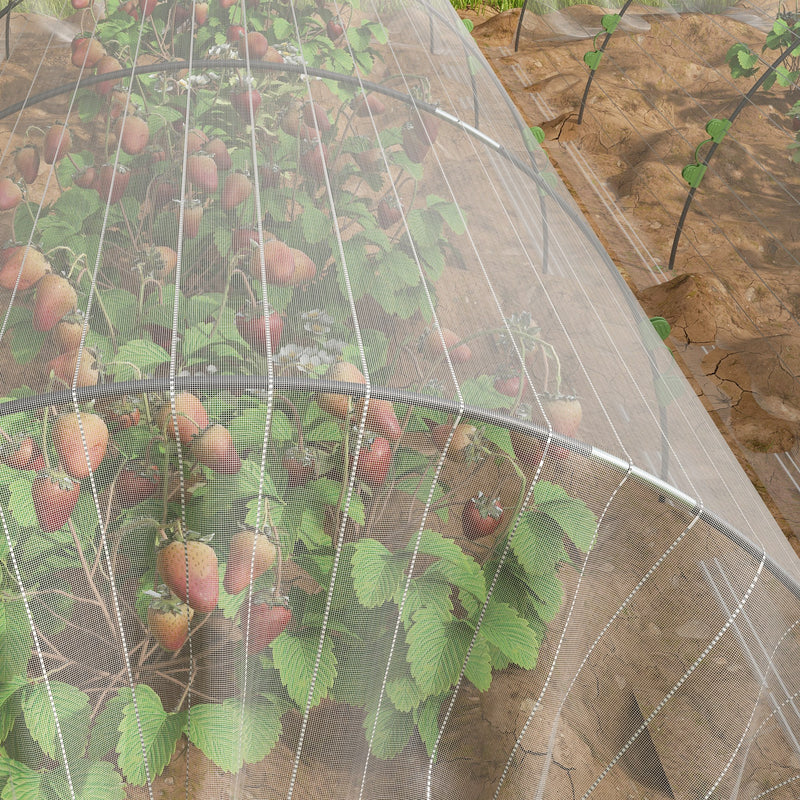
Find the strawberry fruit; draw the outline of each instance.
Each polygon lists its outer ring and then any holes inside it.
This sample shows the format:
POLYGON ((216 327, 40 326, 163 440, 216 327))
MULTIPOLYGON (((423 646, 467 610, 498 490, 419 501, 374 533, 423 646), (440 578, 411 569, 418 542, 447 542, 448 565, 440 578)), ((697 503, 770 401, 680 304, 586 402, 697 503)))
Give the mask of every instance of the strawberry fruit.
POLYGON ((17 150, 15 154, 15 167, 23 179, 28 184, 33 183, 36 179, 38 175, 40 164, 40 158, 38 149, 33 145, 27 145, 17 150))
POLYGON ((156 558, 157 570, 166 585, 182 600, 195 610, 204 613, 209 613, 215 609, 218 601, 219 589, 218 560, 215 552, 208 544, 197 539, 173 539, 159 549, 156 558))
POLYGON ((497 499, 490 500, 480 491, 477 496, 467 501, 462 512, 462 530, 465 537, 471 540, 478 539, 493 533, 501 523, 504 511, 497 503, 497 499))
POLYGON ((207 413, 200 400, 194 395, 188 392, 182 392, 175 397, 175 407, 177 419, 177 423, 173 420, 171 404, 167 402, 159 411, 156 418, 159 428, 164 431, 169 438, 180 440, 183 445, 190 445, 194 437, 202 431, 209 427, 209 419, 207 413))
MULTIPOLYGON (((373 488, 377 488, 384 483, 388 473, 392 456, 390 442, 384 437, 375 437, 365 441, 359 452, 358 459, 355 465, 355 478, 373 488)), ((353 467, 353 461, 351 457, 351 470, 353 467)))
POLYGON ((51 437, 62 464, 70 476, 79 480, 88 476, 97 469, 105 456, 109 437, 108 429, 103 419, 98 414, 67 412, 58 416, 53 423, 51 430, 51 437))
POLYGON ((277 352, 284 324, 279 312, 270 312, 267 323, 264 316, 263 308, 251 308, 247 311, 237 313, 235 319, 237 329, 244 340, 261 355, 266 355, 268 351, 267 338, 267 326, 269 329, 269 338, 273 355, 277 352))
POLYGON ((247 651, 251 654, 257 654, 263 652, 290 624, 292 617, 291 609, 284 605, 275 605, 255 598, 243 608, 242 619, 242 628, 247 644, 247 651))
POLYGON ((21 245, 7 248, 0 253, 0 287, 11 291, 16 287, 18 291, 25 291, 39 282, 50 271, 50 265, 42 252, 30 246, 21 245))
POLYGON ((249 585, 251 581, 258 578, 271 568, 276 558, 276 546, 267 536, 252 529, 244 529, 236 533, 232 538, 223 583, 226 593, 236 595, 249 585))
POLYGON ((178 652, 184 645, 188 639, 190 624, 194 614, 194 609, 176 598, 168 596, 151 600, 147 610, 147 622, 150 633, 162 648, 169 652, 178 652))
POLYGON ((43 332, 52 330, 64 316, 75 310, 77 303, 77 294, 68 280, 62 276, 52 273, 47 273, 39 280, 36 286, 32 323, 35 330, 43 332))
POLYGON ((116 484, 116 496, 120 506, 125 509, 133 507, 154 495, 162 486, 161 475, 157 466, 141 460, 133 460, 123 466, 117 477, 116 484))
POLYGON ((62 528, 68 520, 78 501, 80 492, 80 482, 71 478, 66 473, 51 470, 38 474, 32 485, 32 499, 37 520, 41 528, 47 532, 54 532, 62 528))

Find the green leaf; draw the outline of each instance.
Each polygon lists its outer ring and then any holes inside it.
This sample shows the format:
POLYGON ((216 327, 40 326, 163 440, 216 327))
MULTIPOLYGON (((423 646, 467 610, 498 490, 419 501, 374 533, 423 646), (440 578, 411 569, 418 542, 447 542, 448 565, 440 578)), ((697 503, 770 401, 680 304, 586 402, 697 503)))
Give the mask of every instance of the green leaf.
POLYGON ((22 688, 28 684, 27 678, 23 675, 17 675, 10 681, 0 684, 0 741, 4 741, 11 730, 15 721, 21 710, 22 688))
POLYGON ((97 761, 104 759, 112 751, 116 752, 116 748, 120 737, 119 729, 125 707, 131 702, 132 694, 131 690, 126 687, 107 700, 103 708, 93 721, 87 753, 88 759, 97 761))
POLYGON ((69 781, 66 769, 62 767, 42 774, 41 779, 47 800, 119 800, 124 800, 126 793, 122 783, 122 778, 111 763, 80 758, 69 762, 69 781))
POLYGON ((620 16, 617 12, 612 14, 606 14, 601 17, 601 24, 603 28, 607 33, 611 34, 616 30, 620 20, 620 16))
POLYGON ((706 124, 705 129, 712 141, 718 144, 721 143, 727 132, 731 126, 731 121, 727 119, 721 119, 713 118, 706 124))
POLYGON ((61 740, 69 760, 83 755, 87 745, 91 707, 87 695, 71 685, 51 680, 49 685, 52 701, 49 694, 47 685, 43 682, 28 686, 22 701, 22 708, 26 725, 32 737, 47 755, 56 761, 61 761, 64 756, 61 746, 61 740))
MULTIPOLYGON (((308 700, 319 644, 318 637, 309 635, 299 636, 290 636, 284 632, 277 637, 272 644, 273 661, 280 674, 280 678, 291 698, 301 708, 305 708, 308 700)), ((337 662, 330 639, 325 638, 314 684, 314 691, 311 700, 311 707, 318 705, 327 694, 335 679, 337 662)))
POLYGON ((514 403, 514 398, 498 392, 494 387, 492 378, 487 375, 482 375, 475 379, 470 379, 465 381, 460 385, 465 404, 485 408, 510 408, 514 403))
POLYGON ((597 518, 584 502, 572 497, 562 488, 546 481, 540 481, 537 485, 534 492, 534 502, 540 511, 550 517, 558 524, 577 547, 584 552, 588 552, 595 538, 597 527, 597 518))
POLYGON ((387 681, 386 688, 386 693, 393 704, 398 711, 408 712, 413 710, 418 707, 424 696, 420 691, 418 686, 410 675, 404 675, 398 678, 387 681))
POLYGON ((483 438, 493 443, 502 451, 514 458, 515 454, 508 429, 495 426, 487 426, 482 429, 482 434, 483 438))
POLYGON ((685 166, 682 170, 682 176, 691 188, 698 188, 704 176, 707 169, 707 164, 692 163, 685 166))
POLYGON ((398 711, 393 708, 384 706, 377 715, 377 724, 375 724, 374 715, 368 715, 364 723, 366 736, 371 745, 371 751, 374 756, 383 760, 388 760, 393 758, 401 752, 409 741, 414 730, 414 721, 411 714, 398 711))
POLYGON ((543 575, 537 576, 533 588, 536 596, 532 598, 532 603, 538 614, 545 623, 550 622, 554 619, 560 609, 563 599, 563 587, 555 572, 543 575))
POLYGON ((270 703, 243 703, 238 700, 229 699, 220 704, 205 704, 192 707, 189 729, 189 735, 192 742, 201 749, 208 758, 224 771, 234 773, 241 769, 243 763, 256 763, 266 757, 277 742, 282 730, 279 708, 270 703))
POLYGON ((474 27, 474 23, 470 19, 464 18, 466 19, 462 19, 462 23, 463 23, 467 31, 471 33, 473 31, 474 27))
POLYGON ((438 721, 442 706, 444 702, 444 697, 440 696, 431 697, 424 702, 423 705, 414 712, 414 720, 421 738, 425 745, 427 751, 428 757, 432 756, 439 734, 439 726, 438 721))
POLYGON ((277 41, 283 41, 292 38, 294 38, 295 32, 293 27, 289 21, 276 15, 272 24, 272 29, 277 41))
POLYGON ((159 365, 169 362, 170 354, 160 346, 149 340, 137 339, 123 344, 118 350, 112 362, 107 365, 107 369, 118 381, 138 379, 151 372, 159 365))
POLYGON ((12 681, 17 674, 24 673, 32 652, 33 640, 30 628, 30 624, 22 601, 5 601, 0 604, 0 681, 12 681))
POLYGON ((0 752, 0 784, 3 788, 0 797, 4 800, 41 800, 41 793, 40 789, 41 779, 40 773, 34 771, 24 764, 11 759, 0 752))
POLYGON ((516 532, 512 541, 512 549, 521 565, 529 575, 537 576, 555 571, 557 565, 566 555, 563 545, 563 532, 560 526, 549 516, 536 510, 529 510, 520 516, 516 532))
POLYGON ((758 56, 746 47, 744 47, 736 52, 736 58, 740 67, 745 70, 752 70, 758 62, 758 56))
MULTIPOLYGON (((116 748, 120 768, 128 782, 137 785, 144 785, 147 781, 148 774, 144 768, 147 764, 150 778, 161 774, 169 762, 180 738, 186 721, 186 712, 169 713, 165 711, 157 694, 149 686, 139 684, 136 688, 136 707, 132 701, 124 707, 119 728, 120 736, 116 748)), ((192 708, 193 717, 197 708, 192 708)))
POLYGON ((486 639, 479 633, 475 640, 469 659, 466 664, 464 673, 466 678, 480 691, 487 691, 490 687, 492 679, 492 663, 489 645, 486 639))
POLYGON ((530 126, 530 130, 534 137, 537 143, 540 145, 545 141, 546 136, 544 131, 541 127, 537 126, 530 126))
POLYGON ((671 331, 671 327, 669 323, 665 318, 658 316, 650 317, 650 321, 658 334, 662 341, 667 339, 671 331))
POLYGON ((536 665, 541 642, 538 636, 538 632, 530 627, 527 621, 523 618, 509 605, 492 600, 485 610, 480 632, 488 642, 496 647, 511 661, 526 669, 533 669, 536 665))
MULTIPOLYGON (((429 567, 423 575, 413 579, 409 585, 402 616, 404 624, 407 628, 419 609, 425 608, 444 618, 449 617, 453 609, 453 604, 451 598, 451 585, 447 579, 441 575, 440 571, 429 567)), ((404 586, 400 586, 394 601, 399 605, 401 601, 404 586)))
POLYGON ((408 562, 408 558, 393 554, 379 542, 373 539, 365 538, 355 544, 352 559, 352 568, 353 586, 359 602, 367 608, 375 608, 390 600, 397 590, 408 562))
POLYGON ((426 695, 438 694, 449 690, 458 680, 472 637, 472 630, 467 623, 452 616, 445 618, 425 608, 415 615, 413 624, 407 635, 408 649, 408 659, 412 675, 420 689, 426 695))
POLYGON ((583 60, 592 71, 596 70, 601 60, 603 53, 601 50, 592 50, 584 54, 583 60))

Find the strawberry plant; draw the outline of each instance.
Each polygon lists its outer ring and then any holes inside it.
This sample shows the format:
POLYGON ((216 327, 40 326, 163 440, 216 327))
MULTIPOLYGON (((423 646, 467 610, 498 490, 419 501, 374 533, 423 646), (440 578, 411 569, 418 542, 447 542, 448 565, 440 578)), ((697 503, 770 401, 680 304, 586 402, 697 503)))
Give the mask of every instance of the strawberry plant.
POLYGON ((562 605, 562 571, 591 546, 597 521, 587 506, 538 474, 547 452, 562 466, 571 456, 566 441, 535 437, 537 458, 520 456, 516 419, 536 404, 552 435, 576 437, 583 409, 567 389, 558 352, 526 312, 468 332, 438 325, 437 288, 467 226, 463 213, 425 173, 450 129, 413 106, 431 101, 426 80, 418 78, 407 101, 330 75, 310 89, 298 68, 393 80, 385 64, 387 32, 356 4, 217 3, 189 6, 145 0, 111 4, 92 35, 76 36, 70 63, 87 76, 70 119, 28 135, 0 197, 14 241, 0 252, 0 290, 14 299, 0 335, 28 384, 8 388, 0 430, 4 645, 0 659, 0 786, 10 793, 19 774, 45 796, 62 797, 65 772, 109 799, 155 779, 188 739, 224 772, 266 758, 281 736, 286 715, 300 717, 323 704, 345 703, 359 710, 371 755, 393 759, 415 735, 433 753, 439 716, 462 679, 486 692, 499 669, 534 669, 545 629, 562 605), (509 427, 443 410, 441 402, 407 404, 404 392, 423 398, 456 372, 466 405, 508 413, 509 427), (233 662, 225 688, 208 689, 196 674, 233 662), (246 748, 229 748, 244 717, 254 737, 246 748), (54 168, 49 196, 40 194, 39 160, 54 168), (384 673, 373 686, 363 675, 378 653, 384 673), (110 669, 105 657, 122 649, 130 656, 110 669), (138 64, 136 76, 112 75, 138 64))

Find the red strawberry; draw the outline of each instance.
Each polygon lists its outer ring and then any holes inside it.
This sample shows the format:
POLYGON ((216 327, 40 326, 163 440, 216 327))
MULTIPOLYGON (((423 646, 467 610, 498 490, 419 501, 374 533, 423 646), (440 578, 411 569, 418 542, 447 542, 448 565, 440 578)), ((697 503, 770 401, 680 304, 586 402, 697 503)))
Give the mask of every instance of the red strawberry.
POLYGON ((74 10, 83 10, 87 8, 92 4, 92 0, 71 0, 71 4, 74 10))
POLYGON ((15 469, 22 470, 30 469, 31 462, 34 458, 36 447, 34 440, 30 436, 24 435, 15 437, 9 441, 4 441, 0 447, 0 461, 15 469))
POLYGON ((383 163, 380 151, 375 147, 371 146, 370 140, 363 136, 361 142, 362 150, 352 153, 352 157, 361 170, 368 173, 373 173, 378 171, 383 163))
POLYGON ((334 17, 328 21, 326 27, 326 31, 328 38, 334 41, 343 35, 344 29, 339 18, 338 17, 334 17))
POLYGON ((89 36, 79 35, 72 40, 71 47, 71 61, 72 65, 78 68, 84 68, 88 70, 94 68, 100 60, 106 53, 105 49, 100 41, 89 36))
POLYGON ((54 532, 60 529, 65 525, 77 503, 80 492, 80 483, 62 472, 52 470, 39 474, 34 480, 32 486, 32 499, 38 523, 45 532, 54 532))
POLYGON ((260 60, 266 55, 269 48, 269 44, 265 36, 261 33, 257 31, 253 31, 248 34, 240 45, 240 54, 244 59, 245 55, 251 59, 260 60))
POLYGON ((198 190, 203 192, 212 193, 216 191, 218 187, 218 173, 217 166, 213 158, 203 151, 199 151, 187 157, 187 177, 198 190))
MULTIPOLYGON (((264 356, 268 352, 267 343, 267 334, 264 315, 262 306, 243 312, 237 313, 235 319, 237 329, 244 340, 255 350, 264 356)), ((277 352, 283 328, 283 321, 278 312, 271 312, 268 317, 269 333, 272 353, 277 352)))
POLYGON ((73 182, 77 187, 85 189, 90 189, 94 188, 98 190, 97 185, 98 171, 92 166, 88 166, 77 172, 73 176, 73 182))
POLYGON ((152 496, 162 487, 162 480, 157 466, 149 464, 142 460, 135 460, 125 464, 119 473, 116 482, 116 494, 119 504, 123 508, 131 508, 152 496))
POLYGON ((306 448, 292 447, 286 451, 282 460, 282 464, 287 473, 287 488, 295 488, 303 486, 315 476, 315 460, 311 451, 306 448))
POLYGON ((143 152, 148 145, 150 133, 148 123, 140 117, 132 116, 128 116, 125 120, 121 135, 121 149, 126 153, 130 155, 137 155, 143 152))
POLYGON ((221 424, 212 424, 193 439, 190 448, 190 454, 205 466, 221 474, 237 474, 241 467, 241 460, 236 450, 231 436, 228 430, 221 424))
POLYGON ((50 271, 50 265, 43 253, 33 247, 21 246, 14 246, 4 250, 5 258, 0 263, 0 287, 13 291, 16 285, 18 291, 25 291, 39 282, 50 271))
POLYGON ((412 162, 421 163, 429 152, 430 148, 429 143, 418 134, 416 129, 412 123, 406 123, 402 129, 402 143, 405 153, 412 162))
MULTIPOLYGON (((96 75, 102 75, 118 71, 122 69, 122 64, 115 58, 108 55, 103 55, 96 65, 96 75)), ((106 96, 110 95, 119 79, 111 79, 97 83, 94 87, 96 92, 102 96, 106 96)))
MULTIPOLYGON (((369 430, 379 434, 394 442, 400 438, 402 431, 391 402, 383 399, 371 398, 368 405, 365 422, 365 427, 369 430)), ((361 398, 355 402, 353 415, 356 422, 360 421, 365 400, 361 398)))
POLYGON ((43 146, 43 158, 46 164, 52 164, 60 160, 70 152, 72 144, 70 131, 63 125, 58 123, 51 126, 46 133, 43 146))
POLYGON ((516 397, 519 393, 520 377, 517 375, 507 378, 500 377, 495 378, 494 385, 495 390, 509 397, 516 397))
POLYGON ((202 130, 194 128, 196 129, 190 129, 187 135, 187 142, 186 146, 187 154, 191 155, 204 148, 209 141, 209 137, 202 130))
POLYGON ((230 169, 232 165, 232 159, 225 143, 220 138, 216 137, 207 142, 205 146, 205 150, 214 160, 219 170, 225 171, 230 169))
POLYGON ((231 251, 234 253, 240 253, 249 251, 258 245, 258 231, 254 229, 239 228, 234 230, 231 235, 231 251))
POLYGON ((253 117, 256 116, 261 105, 262 97, 260 93, 254 88, 241 87, 232 91, 229 96, 230 101, 232 106, 246 123, 251 119, 251 103, 253 117))
POLYGON ((303 108, 303 120, 313 134, 325 135, 332 127, 325 109, 313 102, 307 102, 303 108))
POLYGON ((327 169, 328 153, 327 146, 318 139, 313 139, 301 152, 299 159, 299 165, 302 171, 315 180, 320 182, 324 181, 327 169))
POLYGON ((242 172, 237 171, 228 175, 224 183, 221 195, 221 204, 224 210, 228 211, 232 210, 249 198, 252 193, 253 187, 247 175, 242 172))
MULTIPOLYGON (((264 242, 263 253, 267 281, 279 285, 294 285, 295 261, 293 250, 289 246, 277 239, 273 238, 264 242)), ((261 254, 258 249, 254 249, 251 255, 250 264, 250 274, 257 279, 261 277, 261 254)))
POLYGON ((96 385, 100 376, 100 370, 98 365, 96 353, 90 349, 84 349, 61 354, 49 362, 49 369, 54 373, 55 377, 68 386, 72 386, 75 379, 76 368, 78 370, 76 387, 96 385))
POLYGON ((158 550, 156 563, 158 572, 166 585, 181 599, 195 610, 204 613, 209 613, 215 609, 218 601, 219 587, 218 560, 215 551, 206 543, 195 539, 172 540, 158 550))
POLYGON ((109 437, 108 429, 103 419, 98 414, 67 412, 58 416, 53 423, 51 430, 51 437, 63 465, 70 476, 79 480, 88 476, 97 469, 105 456, 109 437))
POLYGON ((15 152, 15 167, 23 179, 28 184, 33 183, 36 179, 38 175, 40 163, 40 159, 38 149, 32 145, 26 145, 15 152))
POLYGON ((425 349, 429 357, 438 359, 443 357, 445 346, 449 357, 453 363, 465 363, 470 360, 472 355, 471 350, 467 344, 460 344, 462 337, 453 331, 447 328, 441 328, 441 338, 436 331, 431 331, 425 339, 425 349), (441 341, 444 340, 444 348, 441 341))
POLYGON ((357 116, 364 117, 379 115, 386 111, 386 107, 381 98, 377 94, 371 93, 359 96, 353 100, 352 106, 357 116))
POLYGON ((121 7, 123 11, 133 18, 137 23, 139 19, 139 13, 137 4, 135 0, 127 0, 121 7))
POLYGON ((52 273, 47 273, 39 280, 36 286, 35 298, 33 312, 33 328, 38 331, 51 331, 65 315, 75 310, 77 303, 77 294, 68 280, 62 276, 52 273))
POLYGON ((270 644, 286 629, 291 621, 292 615, 291 610, 285 605, 275 605, 254 599, 243 609, 242 618, 242 626, 243 634, 247 643, 247 650, 251 655, 260 653, 270 644))
POLYGON ((258 173, 262 188, 273 188, 279 186, 281 182, 281 176, 282 172, 279 164, 274 163, 263 164, 258 167, 258 173))
POLYGON ((400 222, 402 218, 402 214, 401 210, 397 205, 393 198, 389 200, 385 198, 379 202, 377 209, 377 219, 381 228, 386 229, 400 222))
POLYGON ((104 164, 99 170, 97 182, 97 189, 103 202, 110 204, 115 204, 121 199, 125 192, 130 178, 130 171, 123 165, 104 164))
POLYGON ((465 537, 472 540, 484 537, 494 532, 501 523, 504 512, 497 503, 496 499, 490 500, 480 491, 477 496, 466 502, 462 514, 462 529, 465 537))
MULTIPOLYGON (((365 384, 366 380, 364 376, 356 366, 349 362, 341 361, 334 364, 329 368, 325 376, 325 380, 348 383, 365 384)), ((346 419, 349 409, 349 395, 323 393, 318 395, 317 400, 318 405, 326 412, 341 419, 346 419)))
POLYGON ((228 42, 232 44, 238 43, 241 38, 245 36, 246 32, 244 27, 240 25, 229 25, 226 36, 228 42))
POLYGON ((157 4, 157 0, 139 0, 139 9, 143 17, 147 17, 151 16, 157 4))
POLYGON ((23 196, 23 192, 19 185, 7 177, 0 179, 0 211, 5 211, 14 209, 22 202, 23 196))
POLYGON ((201 2, 199 3, 195 3, 194 10, 195 22, 197 26, 201 26, 205 24, 208 18, 208 14, 209 6, 207 2, 201 2))
MULTIPOLYGON (((210 426, 207 413, 200 400, 194 395, 188 392, 182 392, 175 397, 175 406, 177 417, 177 436, 183 445, 189 445, 194 437, 210 426)), ((156 416, 157 425, 172 439, 176 439, 176 425, 172 416, 171 403, 166 403, 159 411, 156 416)))
POLYGON ((114 433, 127 430, 138 425, 141 417, 141 412, 131 399, 126 397, 109 403, 98 403, 97 408, 102 414, 110 431, 114 433))
POLYGON ((267 536, 250 529, 246 529, 237 532, 232 538, 223 583, 226 593, 236 595, 248 586, 251 580, 255 580, 271 568, 276 558, 276 546, 267 536))
POLYGON ((194 613, 194 609, 173 597, 161 597, 150 602, 147 611, 147 622, 149 631, 153 637, 163 649, 169 652, 177 652, 183 647, 187 640, 191 621, 194 613))
MULTIPOLYGON (((355 465, 355 478, 374 488, 381 486, 384 482, 388 473, 392 456, 390 442, 382 437, 376 437, 365 441, 359 453, 358 460, 355 465)), ((351 456, 350 468, 353 469, 353 460, 351 456)))

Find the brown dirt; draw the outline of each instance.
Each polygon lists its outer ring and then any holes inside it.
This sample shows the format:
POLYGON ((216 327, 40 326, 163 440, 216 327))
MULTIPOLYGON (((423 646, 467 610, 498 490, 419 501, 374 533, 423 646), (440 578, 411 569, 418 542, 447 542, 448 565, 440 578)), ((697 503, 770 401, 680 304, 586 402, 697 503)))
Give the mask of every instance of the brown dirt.
POLYGON ((577 126, 578 109, 588 74, 582 55, 592 48, 591 36, 567 40, 558 31, 597 32, 604 9, 576 7, 544 18, 527 13, 518 53, 513 53, 513 38, 520 12, 467 14, 476 24, 473 35, 529 124, 542 126, 547 136, 545 147, 617 264, 649 314, 663 316, 673 325, 671 343, 693 384, 799 553, 800 497, 791 479, 798 477, 791 462, 800 450, 800 396, 796 381, 800 330, 796 324, 798 232, 797 214, 792 210, 800 185, 800 176, 786 149, 793 137, 785 113, 791 105, 783 89, 756 95, 719 149, 697 194, 679 246, 674 273, 666 270, 675 229, 689 188, 679 175, 696 145, 708 138, 703 128, 711 117, 726 118, 753 81, 731 81, 724 54, 735 41, 743 41, 759 52, 765 34, 728 16, 685 15, 647 16, 648 9, 632 7, 633 32, 618 28, 597 71, 583 123, 577 126))

